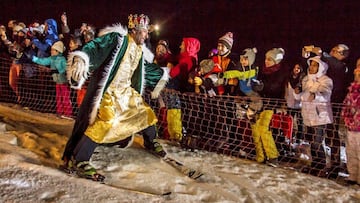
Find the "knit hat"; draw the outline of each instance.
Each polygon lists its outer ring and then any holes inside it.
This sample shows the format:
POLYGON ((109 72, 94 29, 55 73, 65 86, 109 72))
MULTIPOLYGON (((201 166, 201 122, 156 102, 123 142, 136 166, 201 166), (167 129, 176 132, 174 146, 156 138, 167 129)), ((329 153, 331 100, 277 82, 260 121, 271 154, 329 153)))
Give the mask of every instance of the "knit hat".
POLYGON ((254 48, 250 48, 244 49, 242 55, 241 53, 240 57, 244 57, 248 58, 249 64, 249 66, 253 65, 253 64, 255 61, 257 50, 257 49, 255 46, 254 48))
POLYGON ((225 35, 220 38, 219 37, 218 43, 224 44, 229 50, 231 50, 233 45, 233 33, 231 32, 227 32, 225 35))
POLYGON ((58 41, 54 43, 51 48, 56 50, 60 53, 62 53, 66 50, 65 49, 64 45, 62 41, 58 41))
POLYGON ((201 69, 202 69, 205 74, 210 72, 213 69, 214 65, 214 61, 211 59, 205 59, 201 61, 199 65, 201 69))
POLYGON ((282 61, 284 57, 285 51, 283 48, 274 48, 270 50, 266 53, 266 57, 268 57, 274 60, 276 64, 278 64, 282 61))

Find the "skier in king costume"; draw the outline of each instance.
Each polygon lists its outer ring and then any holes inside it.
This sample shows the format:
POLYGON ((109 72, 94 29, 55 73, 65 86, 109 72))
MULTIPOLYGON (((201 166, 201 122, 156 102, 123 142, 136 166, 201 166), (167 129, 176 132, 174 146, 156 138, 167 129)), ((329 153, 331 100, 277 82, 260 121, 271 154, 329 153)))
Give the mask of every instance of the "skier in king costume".
POLYGON ((67 143, 63 156, 64 164, 60 167, 68 171, 76 171, 80 176, 98 181, 102 181, 105 177, 97 172, 89 161, 96 147, 100 144, 119 144, 123 146, 130 146, 134 133, 142 133, 144 140, 144 145, 146 149, 162 157, 167 154, 155 139, 157 135, 155 125, 157 121, 156 115, 149 105, 144 102, 142 95, 145 88, 145 84, 149 84, 149 80, 156 81, 150 84, 157 84, 154 91, 158 91, 165 86, 168 79, 167 71, 162 71, 157 75, 147 74, 144 63, 153 61, 153 55, 144 43, 149 35, 149 18, 145 15, 129 15, 128 30, 119 24, 107 27, 99 32, 99 36, 84 46, 81 51, 72 52, 68 57, 67 77, 72 87, 79 90, 91 71, 90 82, 84 99, 75 122, 72 134, 67 143))

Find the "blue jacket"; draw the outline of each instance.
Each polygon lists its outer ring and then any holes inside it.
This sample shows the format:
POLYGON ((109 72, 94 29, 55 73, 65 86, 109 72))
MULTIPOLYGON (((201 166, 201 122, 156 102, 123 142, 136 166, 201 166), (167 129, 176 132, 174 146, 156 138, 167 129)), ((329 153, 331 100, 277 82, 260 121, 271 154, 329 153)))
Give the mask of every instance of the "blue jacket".
POLYGON ((45 37, 44 40, 40 41, 40 40, 36 38, 32 40, 32 43, 38 48, 38 52, 37 56, 40 57, 48 57, 50 54, 50 49, 53 44, 54 43, 59 40, 57 29, 57 24, 55 20, 53 19, 47 19, 45 22, 48 26, 47 32, 45 37))
POLYGON ((56 70, 53 72, 57 72, 52 74, 53 80, 58 84, 60 84, 67 83, 66 72, 66 58, 60 54, 59 55, 42 58, 36 57, 34 56, 32 59, 33 62, 44 66, 50 66, 51 71, 52 70, 56 70))

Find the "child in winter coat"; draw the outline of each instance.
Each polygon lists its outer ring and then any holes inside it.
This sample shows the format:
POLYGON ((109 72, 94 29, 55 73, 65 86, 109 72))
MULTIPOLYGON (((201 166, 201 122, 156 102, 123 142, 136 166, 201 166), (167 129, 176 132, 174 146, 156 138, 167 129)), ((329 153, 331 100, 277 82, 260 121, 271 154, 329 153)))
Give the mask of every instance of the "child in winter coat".
POLYGON ((357 67, 354 71, 354 82, 348 87, 349 91, 347 95, 344 100, 344 106, 342 110, 341 115, 344 119, 345 125, 348 129, 346 141, 347 168, 349 173, 348 182, 350 184, 360 184, 360 163, 359 159, 360 155, 360 57, 357 61, 356 67, 357 67))
POLYGON ((231 32, 227 32, 227 33, 218 39, 217 47, 218 53, 218 54, 212 57, 212 59, 217 67, 223 72, 218 74, 219 78, 217 82, 217 94, 220 95, 233 95, 233 96, 237 94, 237 91, 238 79, 230 74, 227 74, 227 78, 223 77, 221 73, 225 73, 227 71, 232 71, 237 70, 236 63, 238 59, 238 55, 233 53, 231 50, 232 50, 233 44, 233 33, 231 32))
MULTIPOLYGON (((198 63, 198 53, 200 49, 200 42, 197 38, 189 37, 183 39, 180 46, 180 50, 178 64, 171 68, 169 74, 171 78, 168 83, 167 86, 168 89, 184 92, 189 91, 191 85, 188 82, 189 75, 195 68, 198 63)), ((181 117, 182 119, 181 108, 181 102, 179 96, 176 94, 170 94, 167 103, 167 113, 168 129, 169 135, 171 140, 177 141, 181 141, 183 135, 182 129, 182 124, 181 117)))
POLYGON ((206 94, 210 97, 217 95, 217 90, 216 85, 217 87, 217 81, 219 80, 218 73, 222 72, 221 71, 221 67, 220 69, 219 66, 215 66, 215 65, 212 59, 205 59, 200 62, 199 67, 199 71, 194 73, 194 77, 189 77, 188 83, 193 84, 194 84, 195 88, 195 92, 198 93, 202 92, 206 94))
POLYGON ((285 94, 285 90, 284 88, 286 81, 288 77, 288 70, 283 62, 285 54, 285 50, 282 48, 274 48, 266 52, 265 57, 264 65, 259 71, 257 76, 257 80, 261 81, 263 84, 261 88, 256 88, 261 97, 268 98, 283 99, 285 94))
MULTIPOLYGON (((301 112, 307 135, 312 135, 313 138, 305 137, 306 142, 311 141, 311 149, 317 155, 321 146, 326 159, 326 165, 325 169, 329 169, 331 165, 331 148, 325 144, 325 133, 326 125, 333 122, 333 115, 330 101, 333 87, 333 80, 326 75, 328 65, 321 60, 319 56, 309 58, 307 62, 309 66, 307 76, 304 77, 302 81, 302 91, 300 94, 300 88, 295 88, 295 92, 294 95, 296 99, 300 99, 301 103, 301 112)), ((309 153, 300 155, 300 158, 307 160, 307 164, 310 165, 312 160, 312 155, 309 153)), ((304 143, 309 146, 310 146, 310 143, 304 143)), ((310 150, 305 150, 309 152, 310 150)))
POLYGON ((239 86, 241 93, 242 93, 247 96, 251 96, 257 93, 253 91, 252 86, 252 81, 257 78, 257 76, 259 68, 254 64, 256 56, 257 50, 255 47, 253 48, 248 48, 242 51, 244 52, 240 55, 241 76, 239 79, 239 86))
POLYGON ((292 141, 295 142, 302 138, 302 124, 300 100, 295 99, 294 94, 295 89, 298 88, 301 93, 302 85, 302 81, 306 74, 304 69, 300 63, 295 63, 295 64, 290 72, 289 76, 286 83, 285 90, 285 98, 287 105, 287 109, 290 115, 292 116, 293 120, 293 130, 292 141))
POLYGON ((70 99, 70 90, 66 76, 66 58, 62 54, 65 50, 63 42, 57 41, 52 45, 51 50, 51 57, 39 58, 34 56, 31 60, 35 63, 46 66, 50 66, 50 71, 51 71, 54 82, 56 82, 56 111, 59 116, 72 117, 72 107, 70 99))

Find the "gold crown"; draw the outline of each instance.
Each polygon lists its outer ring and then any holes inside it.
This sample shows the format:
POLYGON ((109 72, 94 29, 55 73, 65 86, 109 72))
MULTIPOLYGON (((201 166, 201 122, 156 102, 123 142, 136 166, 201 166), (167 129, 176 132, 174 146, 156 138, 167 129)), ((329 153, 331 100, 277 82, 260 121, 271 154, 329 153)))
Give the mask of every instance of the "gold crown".
POLYGON ((130 14, 128 18, 129 19, 128 26, 129 29, 149 29, 149 24, 150 20, 149 17, 143 14, 138 15, 136 14, 130 14))

